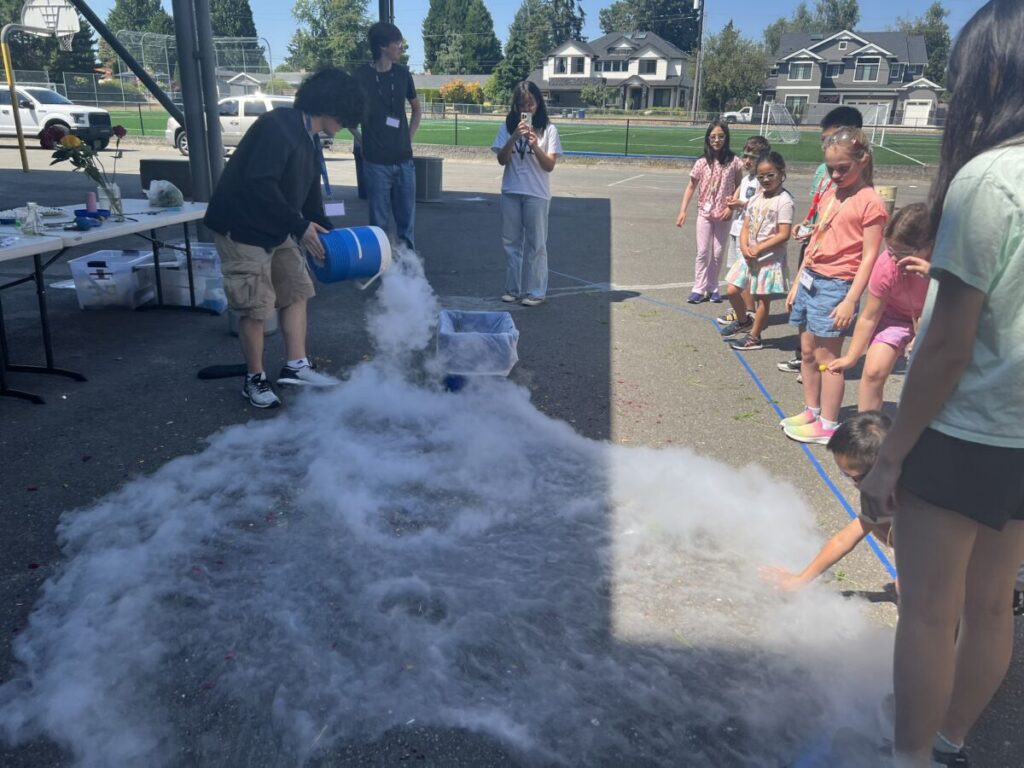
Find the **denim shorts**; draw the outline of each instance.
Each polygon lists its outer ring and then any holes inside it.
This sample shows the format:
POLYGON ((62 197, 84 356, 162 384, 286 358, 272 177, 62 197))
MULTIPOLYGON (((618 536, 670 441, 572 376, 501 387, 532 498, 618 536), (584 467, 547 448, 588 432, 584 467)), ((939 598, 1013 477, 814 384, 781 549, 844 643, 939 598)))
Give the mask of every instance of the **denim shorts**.
POLYGON ((812 287, 808 290, 801 282, 790 315, 789 323, 798 327, 801 332, 808 331, 819 338, 834 338, 850 335, 856 323, 856 312, 845 330, 836 329, 829 315, 848 295, 852 281, 824 277, 808 269, 804 272, 812 277, 812 287))

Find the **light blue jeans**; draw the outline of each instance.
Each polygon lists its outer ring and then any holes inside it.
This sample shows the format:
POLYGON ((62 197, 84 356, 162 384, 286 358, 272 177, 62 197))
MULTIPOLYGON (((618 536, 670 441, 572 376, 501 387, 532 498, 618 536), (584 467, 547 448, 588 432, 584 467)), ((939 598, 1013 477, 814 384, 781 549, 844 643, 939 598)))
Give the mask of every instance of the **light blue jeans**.
POLYGON ((501 193, 502 239, 507 261, 505 292, 514 296, 528 296, 534 298, 545 298, 548 281, 548 264, 546 243, 550 200, 530 195, 501 193))
POLYGON ((416 181, 414 165, 412 159, 396 165, 386 165, 363 161, 363 171, 369 207, 369 217, 370 225, 379 227, 389 234, 392 214, 395 222, 396 238, 405 241, 409 247, 415 249, 415 215, 416 181))

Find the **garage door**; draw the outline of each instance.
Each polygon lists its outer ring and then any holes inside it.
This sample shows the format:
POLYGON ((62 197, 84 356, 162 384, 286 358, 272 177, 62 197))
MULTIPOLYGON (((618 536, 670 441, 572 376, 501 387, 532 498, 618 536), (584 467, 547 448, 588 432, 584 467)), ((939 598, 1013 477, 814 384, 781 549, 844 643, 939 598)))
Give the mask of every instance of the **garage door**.
POLYGON ((903 126, 910 126, 919 127, 928 126, 931 113, 932 102, 928 101, 909 101, 905 103, 904 111, 903 126))

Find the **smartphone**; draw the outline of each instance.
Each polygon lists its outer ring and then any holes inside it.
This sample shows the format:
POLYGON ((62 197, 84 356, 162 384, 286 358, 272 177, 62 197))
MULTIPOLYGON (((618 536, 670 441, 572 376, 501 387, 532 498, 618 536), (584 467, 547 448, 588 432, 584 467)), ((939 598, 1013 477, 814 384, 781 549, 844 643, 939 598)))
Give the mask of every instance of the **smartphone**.
POLYGON ((532 114, 529 112, 521 112, 521 122, 525 122, 529 126, 532 128, 532 114))
POLYGON ((801 225, 797 227, 797 233, 798 237, 803 238, 807 237, 811 235, 813 231, 813 227, 808 225, 801 225))

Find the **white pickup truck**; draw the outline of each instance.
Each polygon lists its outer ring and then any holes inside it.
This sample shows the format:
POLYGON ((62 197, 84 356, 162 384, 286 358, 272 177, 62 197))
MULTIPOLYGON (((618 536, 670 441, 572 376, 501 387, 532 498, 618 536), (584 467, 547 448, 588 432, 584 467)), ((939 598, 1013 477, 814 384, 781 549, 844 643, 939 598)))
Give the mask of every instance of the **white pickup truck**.
POLYGON ((748 106, 736 111, 727 112, 723 114, 721 119, 728 123, 751 123, 753 115, 753 107, 748 106))
MULTIPOLYGON (((56 126, 76 135, 84 142, 99 150, 106 148, 113 134, 110 113, 100 108, 77 105, 55 91, 43 87, 29 86, 18 86, 16 90, 18 96, 20 116, 23 133, 26 137, 39 137, 45 129, 56 126)), ((0 90, 0 136, 17 136, 16 128, 9 89, 4 85, 0 90)))
MULTIPOLYGON (((255 94, 223 98, 218 103, 218 108, 223 144, 226 148, 237 146, 246 132, 259 116, 273 109, 293 106, 293 99, 287 97, 255 94)), ((168 117, 165 132, 165 139, 184 155, 188 155, 188 138, 183 127, 173 118, 168 117)), ((321 134, 321 144, 326 148, 332 146, 334 137, 321 134)))

